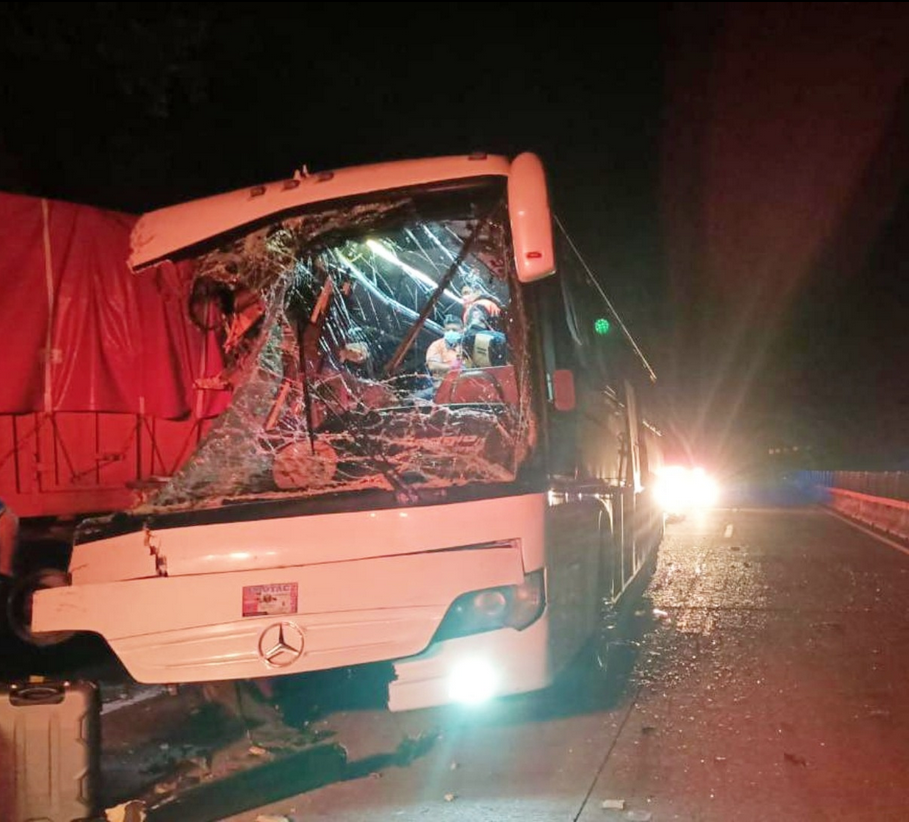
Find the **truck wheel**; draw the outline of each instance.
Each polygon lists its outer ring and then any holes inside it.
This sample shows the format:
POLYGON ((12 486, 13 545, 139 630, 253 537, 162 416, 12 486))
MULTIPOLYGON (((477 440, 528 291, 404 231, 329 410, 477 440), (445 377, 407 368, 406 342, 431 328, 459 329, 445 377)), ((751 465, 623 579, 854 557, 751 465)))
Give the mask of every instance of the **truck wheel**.
POLYGON ((51 588, 62 587, 68 585, 68 580, 64 572, 54 569, 42 569, 14 580, 8 594, 6 604, 6 613, 9 627, 18 637, 27 643, 39 647, 47 647, 59 645, 70 639, 76 632, 49 632, 35 633, 31 632, 32 600, 35 591, 51 588))

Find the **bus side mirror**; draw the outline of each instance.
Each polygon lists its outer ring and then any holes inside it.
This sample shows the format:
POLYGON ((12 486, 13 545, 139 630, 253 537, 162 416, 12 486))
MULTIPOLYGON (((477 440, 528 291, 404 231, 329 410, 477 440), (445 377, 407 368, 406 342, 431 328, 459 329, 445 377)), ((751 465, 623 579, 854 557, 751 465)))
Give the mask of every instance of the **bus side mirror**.
POLYGON ((567 369, 558 369, 553 372, 551 377, 553 405, 556 411, 570 411, 574 409, 576 405, 575 389, 572 371, 567 369))
POLYGON ((533 153, 522 153, 511 164, 508 181, 508 201, 512 236, 514 245, 517 276, 520 282, 529 283, 553 274, 556 269, 551 214, 544 169, 540 159, 533 153))

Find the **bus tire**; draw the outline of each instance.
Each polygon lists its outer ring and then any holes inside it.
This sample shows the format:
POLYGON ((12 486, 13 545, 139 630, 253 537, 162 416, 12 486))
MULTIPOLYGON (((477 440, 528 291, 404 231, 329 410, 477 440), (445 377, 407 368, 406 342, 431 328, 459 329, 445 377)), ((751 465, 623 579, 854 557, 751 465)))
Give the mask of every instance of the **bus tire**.
POLYGON ((35 591, 65 586, 70 584, 66 574, 58 569, 44 568, 13 580, 6 598, 6 616, 8 626, 17 637, 28 644, 38 647, 48 647, 60 645, 69 640, 76 633, 70 631, 38 633, 32 633, 31 626, 32 599, 35 591))

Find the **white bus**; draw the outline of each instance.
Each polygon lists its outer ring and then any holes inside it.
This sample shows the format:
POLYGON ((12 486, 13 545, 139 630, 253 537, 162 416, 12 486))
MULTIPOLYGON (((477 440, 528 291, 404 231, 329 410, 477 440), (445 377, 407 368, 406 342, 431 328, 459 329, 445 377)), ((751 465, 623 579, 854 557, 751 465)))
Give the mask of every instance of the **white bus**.
POLYGON ((177 683, 267 677, 386 661, 395 667, 387 702, 393 711, 542 689, 594 636, 647 566, 662 536, 662 515, 651 500, 650 479, 659 459, 658 431, 644 422, 634 385, 645 385, 589 276, 567 260, 557 265, 544 170, 534 154, 514 158, 480 155, 397 162, 307 175, 167 208, 143 216, 134 230, 131 264, 136 271, 169 259, 192 273, 192 312, 218 334, 226 361, 223 375, 205 388, 232 391, 231 401, 188 462, 138 507, 79 525, 64 585, 35 592, 30 627, 34 633, 81 631, 100 633, 139 683, 177 683))

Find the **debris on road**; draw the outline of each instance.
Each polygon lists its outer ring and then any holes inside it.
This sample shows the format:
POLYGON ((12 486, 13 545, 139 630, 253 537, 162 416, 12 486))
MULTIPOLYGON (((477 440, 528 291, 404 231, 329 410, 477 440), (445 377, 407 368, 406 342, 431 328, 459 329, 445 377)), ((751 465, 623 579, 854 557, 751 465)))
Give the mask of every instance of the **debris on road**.
POLYGON ((254 745, 249 747, 248 752, 249 754, 254 756, 261 757, 267 756, 269 752, 266 749, 256 745, 254 745))
POLYGON ((179 779, 174 779, 170 780, 165 780, 154 785, 154 793, 158 795, 173 793, 177 788, 179 783, 179 779))
POLYGON ((186 757, 185 761, 186 765, 203 773, 207 773, 211 771, 211 767, 212 761, 210 753, 209 755, 190 756, 186 757))
POLYGON ((106 822, 145 822, 147 816, 145 803, 140 801, 133 800, 116 806, 105 811, 105 816, 106 822))
POLYGON ((671 616, 667 611, 658 608, 654 608, 652 613, 654 617, 661 619, 667 619, 671 616))
POLYGON ((446 802, 451 802, 455 800, 456 799, 456 795, 452 793, 448 793, 446 794, 445 794, 444 798, 446 802))
POLYGON ((842 623, 834 621, 823 621, 812 623, 812 627, 818 629, 824 629, 840 633, 844 632, 844 626, 842 623))
POLYGON ((264 814, 256 816, 256 822, 291 822, 290 818, 284 815, 268 814, 264 814))
POLYGON ((605 810, 624 810, 625 806, 625 799, 608 799, 601 802, 601 808, 605 810))

